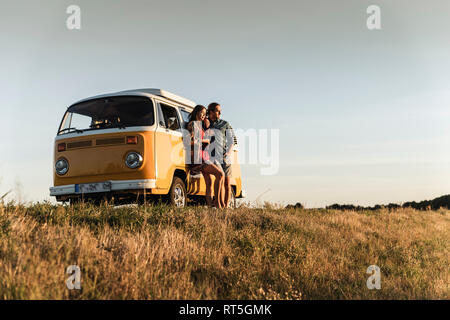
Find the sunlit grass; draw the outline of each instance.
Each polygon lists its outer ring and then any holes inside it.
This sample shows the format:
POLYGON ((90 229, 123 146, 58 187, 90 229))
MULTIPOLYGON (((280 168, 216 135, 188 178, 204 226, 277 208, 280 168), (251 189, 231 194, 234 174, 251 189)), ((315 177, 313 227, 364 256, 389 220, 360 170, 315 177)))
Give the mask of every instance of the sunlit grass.
POLYGON ((64 206, 47 203, 21 205, 12 203, 0 204, 0 298, 7 299, 449 299, 450 295, 448 266, 450 261, 450 231, 449 210, 421 211, 410 209, 367 211, 361 212, 311 209, 247 208, 225 211, 196 207, 177 209, 162 204, 143 206, 115 207, 107 205, 97 206, 82 203, 74 206, 64 206), (82 290, 68 291, 65 282, 68 276, 65 272, 68 265, 78 265, 81 269, 82 290), (373 263, 381 268, 381 290, 368 290, 366 268, 373 263))

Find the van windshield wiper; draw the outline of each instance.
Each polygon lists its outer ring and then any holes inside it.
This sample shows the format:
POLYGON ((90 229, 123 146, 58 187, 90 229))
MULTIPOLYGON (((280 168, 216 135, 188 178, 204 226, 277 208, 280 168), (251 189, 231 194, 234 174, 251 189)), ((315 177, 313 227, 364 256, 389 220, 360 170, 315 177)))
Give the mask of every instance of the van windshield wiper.
POLYGON ((57 133, 60 134, 66 131, 72 130, 76 132, 77 133, 82 133, 85 131, 75 128, 66 128, 61 130, 57 133))

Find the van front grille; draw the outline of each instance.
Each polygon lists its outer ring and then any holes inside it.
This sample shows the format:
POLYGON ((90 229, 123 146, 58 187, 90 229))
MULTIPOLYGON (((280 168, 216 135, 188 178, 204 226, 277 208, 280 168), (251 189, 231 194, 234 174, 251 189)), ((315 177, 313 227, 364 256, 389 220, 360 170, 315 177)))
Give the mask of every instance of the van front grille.
POLYGON ((98 139, 96 140, 96 144, 97 146, 108 145, 112 145, 123 144, 125 143, 125 139, 124 137, 120 137, 118 138, 98 139))
POLYGON ((92 146, 92 141, 76 141, 78 142, 67 143, 67 149, 72 149, 79 148, 88 147, 92 146))

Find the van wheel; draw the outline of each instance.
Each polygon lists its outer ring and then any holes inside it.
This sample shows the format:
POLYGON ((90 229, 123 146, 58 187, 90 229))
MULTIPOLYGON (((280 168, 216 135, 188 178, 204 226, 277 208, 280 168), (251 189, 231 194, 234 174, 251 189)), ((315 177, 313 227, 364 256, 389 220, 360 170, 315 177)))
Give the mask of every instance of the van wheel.
POLYGON ((234 209, 236 208, 236 199, 235 192, 232 186, 231 189, 229 203, 229 208, 234 209))
POLYGON ((177 207, 185 207, 186 203, 186 190, 184 182, 179 178, 178 177, 174 177, 172 185, 169 192, 169 200, 171 204, 177 207))

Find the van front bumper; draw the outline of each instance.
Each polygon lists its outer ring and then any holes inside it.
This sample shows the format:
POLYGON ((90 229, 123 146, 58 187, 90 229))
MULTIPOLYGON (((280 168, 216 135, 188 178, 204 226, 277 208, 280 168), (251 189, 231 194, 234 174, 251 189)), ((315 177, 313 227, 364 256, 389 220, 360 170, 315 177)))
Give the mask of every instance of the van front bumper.
MULTIPOLYGON (((156 188, 156 179, 144 179, 142 180, 127 180, 105 181, 101 181, 101 183, 109 182, 111 187, 110 191, 133 190, 145 189, 149 189, 156 188)), ((52 187, 49 188, 50 192, 50 196, 75 195, 81 194, 79 191, 77 192, 78 189, 76 184, 69 185, 65 185, 52 187)))

